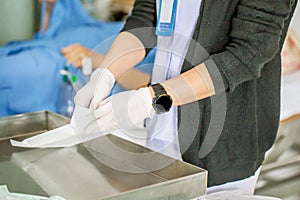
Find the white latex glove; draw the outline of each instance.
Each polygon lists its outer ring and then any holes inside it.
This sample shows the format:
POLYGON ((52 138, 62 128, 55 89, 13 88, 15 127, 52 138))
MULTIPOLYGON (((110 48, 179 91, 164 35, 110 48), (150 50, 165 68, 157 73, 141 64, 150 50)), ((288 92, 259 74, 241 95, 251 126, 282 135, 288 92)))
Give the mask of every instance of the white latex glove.
POLYGON ((99 106, 95 111, 95 116, 99 126, 100 131, 114 131, 118 129, 122 129, 124 131, 129 131, 143 128, 145 118, 152 118, 155 112, 152 106, 152 99, 151 94, 148 88, 139 88, 141 89, 127 91, 116 94, 108 98, 101 102, 99 106))
POLYGON ((87 108, 91 107, 95 109, 97 105, 99 105, 102 100, 109 96, 111 90, 115 82, 115 79, 113 75, 108 69, 104 68, 98 68, 93 72, 89 81, 84 87, 77 92, 74 98, 75 105, 77 105, 82 106, 87 108))

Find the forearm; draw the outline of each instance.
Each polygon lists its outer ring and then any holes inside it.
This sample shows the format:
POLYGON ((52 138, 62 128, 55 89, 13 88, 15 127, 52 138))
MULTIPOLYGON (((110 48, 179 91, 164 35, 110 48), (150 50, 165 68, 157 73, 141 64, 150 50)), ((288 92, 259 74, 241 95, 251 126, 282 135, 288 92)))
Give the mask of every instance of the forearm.
POLYGON ((92 68, 95 69, 99 67, 103 61, 105 57, 105 55, 99 53, 94 51, 91 51, 88 55, 89 58, 91 58, 92 64, 92 68))
POLYGON ((66 58, 67 62, 72 64, 76 67, 82 67, 82 62, 83 58, 88 57, 91 59, 93 68, 97 68, 101 64, 103 59, 104 59, 104 55, 101 54, 95 51, 91 51, 91 50, 85 47, 80 44, 73 44, 62 48, 61 52, 64 57, 66 58))
POLYGON ((122 76, 124 74, 132 68, 137 64, 144 58, 146 53, 143 45, 139 39, 134 35, 128 32, 124 31, 119 34, 112 45, 110 49, 106 55, 100 66, 102 68, 108 68, 114 76, 116 80, 120 79, 122 76))
POLYGON ((142 87, 146 87, 150 81, 150 75, 136 69, 131 69, 127 72, 117 81, 120 86, 124 89, 127 90, 134 90, 138 89, 142 87))
POLYGON ((145 56, 147 51, 153 48, 156 44, 156 37, 154 28, 156 24, 156 5, 155 1, 151 0, 136 0, 133 8, 132 13, 127 19, 123 29, 119 35, 118 35, 102 63, 100 67, 109 69, 117 80, 121 79, 122 75, 123 75, 140 62, 145 56))
MULTIPOLYGON (((183 105, 189 103, 200 100, 206 98, 215 94, 215 92, 212 80, 208 72, 204 63, 203 63, 171 79, 165 81, 161 83, 173 100, 173 106, 183 105)), ((154 99, 154 93, 152 88, 150 86, 150 91, 154 99)))
MULTIPOLYGON (((45 9, 44 23, 43 32, 47 31, 48 27, 49 27, 50 19, 51 14, 55 3, 57 1, 55 0, 48 0, 44 3, 46 4, 45 9)), ((42 0, 38 1, 41 3, 42 3, 42 0)))

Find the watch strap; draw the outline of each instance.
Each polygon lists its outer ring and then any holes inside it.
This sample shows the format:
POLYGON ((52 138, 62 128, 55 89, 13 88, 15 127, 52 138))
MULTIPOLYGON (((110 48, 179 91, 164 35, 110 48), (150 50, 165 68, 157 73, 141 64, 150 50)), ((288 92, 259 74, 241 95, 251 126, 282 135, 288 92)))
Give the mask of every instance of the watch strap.
POLYGON ((167 94, 166 90, 164 88, 161 84, 157 83, 152 85, 151 86, 155 94, 155 97, 158 97, 162 95, 167 94))

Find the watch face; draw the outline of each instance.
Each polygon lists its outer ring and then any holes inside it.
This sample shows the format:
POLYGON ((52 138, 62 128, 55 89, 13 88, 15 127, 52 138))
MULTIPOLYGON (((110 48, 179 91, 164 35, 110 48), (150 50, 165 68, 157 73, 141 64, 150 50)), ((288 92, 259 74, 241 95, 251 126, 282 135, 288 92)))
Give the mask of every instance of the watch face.
POLYGON ((172 100, 170 96, 168 95, 162 95, 155 99, 155 102, 154 100, 153 104, 154 109, 158 114, 168 112, 170 109, 172 105, 172 100))

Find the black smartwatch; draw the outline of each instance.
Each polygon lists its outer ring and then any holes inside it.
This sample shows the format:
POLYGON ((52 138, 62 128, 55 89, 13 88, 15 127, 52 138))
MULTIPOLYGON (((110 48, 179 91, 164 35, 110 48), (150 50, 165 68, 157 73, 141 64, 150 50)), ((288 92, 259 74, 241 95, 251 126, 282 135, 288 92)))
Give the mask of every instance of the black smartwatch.
POLYGON ((164 113, 169 111, 171 107, 173 102, 171 96, 167 94, 166 90, 164 89, 162 85, 158 84, 154 84, 150 86, 153 88, 155 95, 155 99, 154 97, 152 105, 157 114, 159 114, 164 113))

